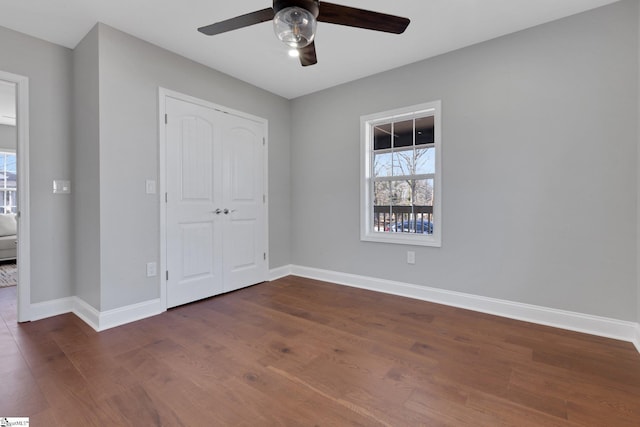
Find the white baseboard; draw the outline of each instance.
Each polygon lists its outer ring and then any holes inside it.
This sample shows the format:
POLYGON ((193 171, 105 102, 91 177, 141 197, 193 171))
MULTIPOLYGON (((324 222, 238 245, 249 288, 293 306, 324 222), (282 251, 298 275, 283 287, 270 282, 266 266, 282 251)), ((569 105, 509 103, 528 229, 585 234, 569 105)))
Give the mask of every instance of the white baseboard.
POLYGON ((30 316, 29 320, 34 321, 66 313, 73 312, 75 297, 66 297, 66 298, 31 304, 29 308, 29 312, 30 316))
POLYGON ((637 323, 567 311, 491 298, 428 287, 350 274, 293 265, 291 269, 292 274, 313 279, 401 296, 462 308, 485 313, 594 335, 621 340, 634 343, 640 352, 640 325, 637 323))
POLYGON ((166 310, 161 304, 159 299, 152 300, 102 312, 99 311, 79 297, 68 297, 42 303, 31 304, 31 321, 34 321, 67 313, 73 313, 98 332, 162 313, 166 310))
POLYGON ((78 297, 74 297, 75 301, 74 306, 72 312, 95 330, 99 332, 100 316, 100 312, 95 308, 86 302, 82 299, 78 297))
POLYGON ((100 313, 98 331, 102 331, 111 328, 160 314, 167 310, 162 306, 160 298, 143 302, 115 309, 106 311, 100 313))
POLYGON ((292 274, 292 266, 290 265, 287 265, 279 267, 270 270, 269 273, 269 279, 270 281, 277 280, 277 279, 285 277, 292 274))

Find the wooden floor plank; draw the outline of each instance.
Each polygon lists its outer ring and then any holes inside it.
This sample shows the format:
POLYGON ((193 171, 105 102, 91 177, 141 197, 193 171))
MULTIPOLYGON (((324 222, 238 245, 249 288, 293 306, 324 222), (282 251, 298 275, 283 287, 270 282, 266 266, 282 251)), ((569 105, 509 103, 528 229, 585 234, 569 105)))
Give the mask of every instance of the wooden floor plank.
POLYGON ((4 382, 0 392, 0 416, 30 416, 32 426, 92 426, 115 425, 181 426, 205 425, 254 426, 270 425, 411 426, 541 426, 640 425, 640 355, 631 344, 415 300, 291 276, 173 309, 160 315, 98 333, 72 314, 16 325, 15 289, 0 288, 0 374, 4 382))

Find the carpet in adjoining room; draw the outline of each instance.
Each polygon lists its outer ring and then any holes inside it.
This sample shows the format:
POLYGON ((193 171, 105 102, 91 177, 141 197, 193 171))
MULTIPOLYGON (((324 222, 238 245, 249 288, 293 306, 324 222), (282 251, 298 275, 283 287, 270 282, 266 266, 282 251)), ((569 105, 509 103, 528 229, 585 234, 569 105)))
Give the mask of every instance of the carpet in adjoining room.
POLYGON ((17 285, 17 266, 14 262, 9 264, 0 264, 0 288, 4 287, 8 287, 17 285))

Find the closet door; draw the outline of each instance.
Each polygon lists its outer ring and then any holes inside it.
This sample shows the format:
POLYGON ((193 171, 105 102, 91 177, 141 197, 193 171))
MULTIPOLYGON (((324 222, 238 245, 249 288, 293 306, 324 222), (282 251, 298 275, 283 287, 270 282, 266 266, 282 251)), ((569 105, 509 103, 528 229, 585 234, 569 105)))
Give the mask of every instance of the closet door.
POLYGON ((224 241, 223 240, 224 284, 225 291, 229 291, 264 281, 267 276, 266 250, 265 246, 266 234, 266 223, 264 184, 264 125, 236 116, 226 115, 222 129, 223 191, 225 214, 224 241))
POLYGON ((265 127, 262 123, 218 111, 202 104, 166 97, 166 197, 166 258, 167 273, 166 282, 167 308, 180 305, 264 281, 267 276, 266 245, 266 215, 264 175, 265 148, 264 143, 265 127))
POLYGON ((221 216, 215 212, 222 207, 221 180, 221 159, 219 119, 215 111, 204 107, 167 97, 166 108, 168 118, 166 128, 166 194, 167 282, 167 306, 172 307, 211 296, 223 291, 222 238, 223 234, 221 216))

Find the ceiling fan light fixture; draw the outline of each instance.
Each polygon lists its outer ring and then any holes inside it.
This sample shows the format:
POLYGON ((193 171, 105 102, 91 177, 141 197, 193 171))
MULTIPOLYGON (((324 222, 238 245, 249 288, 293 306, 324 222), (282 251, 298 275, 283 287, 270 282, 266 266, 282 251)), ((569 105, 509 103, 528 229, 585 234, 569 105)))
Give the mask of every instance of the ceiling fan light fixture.
POLYGON ((273 22, 275 33, 280 40, 289 46, 295 48, 300 48, 310 45, 315 36, 317 21, 315 16, 309 11, 301 7, 293 6, 281 9, 275 15, 273 22))

